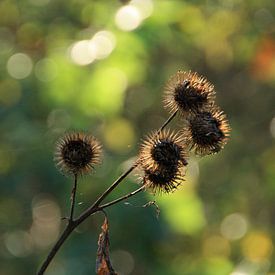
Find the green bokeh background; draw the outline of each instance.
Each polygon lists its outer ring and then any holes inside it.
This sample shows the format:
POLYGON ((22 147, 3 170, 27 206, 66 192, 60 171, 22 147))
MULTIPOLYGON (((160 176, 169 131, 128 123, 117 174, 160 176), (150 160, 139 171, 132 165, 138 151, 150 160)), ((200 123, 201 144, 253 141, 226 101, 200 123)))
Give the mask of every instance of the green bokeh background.
MULTIPOLYGON (((65 0, 2 0, 0 4, 0 213, 0 275, 34 275, 66 223, 59 219, 67 215, 73 179, 64 177, 54 168, 53 155, 55 141, 67 130, 82 130, 90 132, 103 142, 104 162, 92 175, 81 178, 79 186, 77 213, 89 206, 105 188, 135 160, 140 141, 147 133, 158 128, 169 117, 162 104, 163 88, 170 76, 180 69, 196 71, 205 76, 215 85, 218 103, 227 114, 232 129, 230 142, 220 154, 201 158, 191 156, 186 180, 176 193, 154 197, 147 191, 107 210, 110 225, 111 255, 115 267, 119 274, 198 275, 275 275, 274 245, 275 169, 275 4, 273 0, 255 1, 236 0, 178 1, 168 0, 140 1, 139 9, 153 8, 152 13, 142 20, 134 30, 126 31, 116 24, 115 17, 126 1, 65 0), (71 53, 75 42, 90 39, 101 30, 112 32, 116 40, 113 51, 106 57, 82 66, 75 63, 71 53), (155 206, 144 208, 144 204, 155 199, 160 208, 160 215, 157 219, 155 206)), ((46 275, 95 274, 95 263, 98 235, 104 218, 100 213, 89 219, 69 238, 52 263, 46 275)), ((116 198, 137 188, 137 177, 133 174, 108 199, 116 198)), ((184 125, 178 118, 170 127, 179 131, 184 125)))

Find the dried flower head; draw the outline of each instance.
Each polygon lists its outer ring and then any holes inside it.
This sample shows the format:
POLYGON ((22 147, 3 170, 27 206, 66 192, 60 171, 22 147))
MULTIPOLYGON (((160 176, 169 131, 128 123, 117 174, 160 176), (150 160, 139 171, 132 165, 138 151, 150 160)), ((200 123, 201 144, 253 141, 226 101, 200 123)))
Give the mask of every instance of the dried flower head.
POLYGON ((160 169, 152 170, 144 170, 144 175, 143 179, 144 185, 151 190, 152 190, 153 194, 162 192, 167 193, 173 192, 180 185, 184 179, 185 171, 184 172, 184 168, 181 164, 177 166, 172 166, 160 169))
POLYGON ((97 140, 91 135, 77 132, 78 133, 70 133, 59 139, 56 146, 55 157, 55 161, 58 168, 63 172, 70 175, 79 175, 86 174, 90 172, 94 166, 100 162, 101 147, 97 140))
POLYGON ((229 138, 229 134, 230 130, 229 124, 223 111, 216 107, 211 107, 213 108, 209 111, 200 112, 194 115, 189 116, 188 120, 189 124, 188 129, 185 133, 186 140, 190 147, 195 149, 195 153, 202 156, 205 155, 219 152, 224 146, 227 142, 229 138))
POLYGON ((164 93, 164 106, 168 109, 173 113, 178 110, 179 110, 184 117, 191 113, 197 112, 203 110, 207 110, 213 103, 215 94, 214 87, 211 83, 208 82, 206 78, 200 76, 195 72, 187 72, 179 71, 170 78, 166 85, 164 93))
POLYGON ((149 135, 145 140, 141 147, 139 158, 140 165, 146 169, 154 170, 160 167, 167 167, 175 165, 176 167, 180 163, 183 165, 187 165, 186 156, 186 149, 183 142, 184 140, 180 135, 169 131, 163 131, 159 132, 155 132, 149 135))
POLYGON ((178 184, 176 183, 178 180, 183 178, 184 174, 183 167, 187 165, 186 156, 186 149, 183 143, 182 137, 172 132, 168 131, 162 131, 160 132, 156 132, 149 135, 142 145, 139 155, 139 165, 143 170, 145 175, 144 177, 144 181, 151 189, 156 190, 154 189, 162 190, 168 192, 175 188, 178 184))

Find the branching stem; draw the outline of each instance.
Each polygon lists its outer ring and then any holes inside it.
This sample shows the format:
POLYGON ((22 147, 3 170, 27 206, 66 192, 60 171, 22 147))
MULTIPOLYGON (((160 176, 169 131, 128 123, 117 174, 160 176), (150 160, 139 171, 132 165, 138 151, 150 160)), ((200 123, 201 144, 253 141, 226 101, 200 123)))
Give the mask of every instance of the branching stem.
MULTIPOLYGON (((113 205, 129 198, 135 195, 145 189, 144 185, 136 190, 110 202, 100 206, 100 204, 121 182, 138 166, 137 161, 133 165, 118 178, 100 195, 98 199, 77 218, 75 219, 73 218, 74 214, 75 202, 77 186, 77 175, 75 175, 74 180, 74 186, 72 190, 71 201, 71 207, 69 221, 66 227, 53 247, 37 273, 37 275, 43 275, 48 266, 51 262, 60 248, 68 237, 70 236, 74 229, 84 221, 90 216, 95 213, 113 205)), ((163 124, 158 131, 158 133, 162 131, 172 120, 176 116, 177 112, 176 110, 163 124)))
MULTIPOLYGON (((58 251, 65 241, 70 235, 74 229, 84 221, 83 215, 80 216, 80 217, 75 220, 70 220, 70 221, 67 226, 64 230, 59 239, 52 249, 51 250, 41 267, 37 274, 38 275, 43 275, 45 271, 52 260, 58 251)), ((145 189, 144 185, 142 186, 136 190, 128 194, 110 202, 102 205, 100 206, 95 206, 89 210, 89 215, 91 215, 95 213, 113 205, 129 198, 135 195, 145 189)))
POLYGON ((131 197, 144 190, 145 189, 145 185, 142 186, 136 190, 126 195, 119 198, 108 203, 102 205, 98 207, 99 210, 109 207, 110 207, 110 206, 127 199, 131 197))

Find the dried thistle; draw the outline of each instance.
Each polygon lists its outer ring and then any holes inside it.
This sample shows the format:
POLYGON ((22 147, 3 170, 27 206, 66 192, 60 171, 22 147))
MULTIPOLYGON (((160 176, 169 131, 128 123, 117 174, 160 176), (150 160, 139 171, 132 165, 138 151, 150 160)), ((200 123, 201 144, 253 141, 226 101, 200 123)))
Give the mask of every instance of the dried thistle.
POLYGON ((91 135, 86 134, 82 133, 70 133, 59 139, 56 146, 55 157, 56 166, 64 173, 70 175, 81 175, 89 173, 93 169, 94 165, 98 164, 100 161, 101 147, 98 141, 91 135))
POLYGON ((184 166, 182 165, 177 165, 179 166, 163 167, 161 169, 151 170, 144 170, 143 182, 146 187, 151 190, 154 194, 163 192, 165 193, 169 193, 174 191, 184 180, 185 173, 184 166))
POLYGON ((180 163, 183 165, 187 165, 186 157, 187 157, 186 149, 183 142, 184 141, 183 137, 178 134, 168 131, 164 131, 158 132, 153 132, 152 134, 148 135, 141 147, 139 155, 139 161, 140 165, 146 169, 154 170, 163 167, 176 166, 180 163))
POLYGON ((229 138, 229 134, 230 130, 229 124, 225 114, 217 107, 211 107, 213 108, 209 111, 200 112, 194 115, 188 116, 188 129, 182 133, 185 135, 186 141, 192 150, 194 148, 196 154, 202 156, 219 152, 224 146, 227 142, 229 138))
POLYGON ((184 170, 183 167, 187 165, 186 157, 187 155, 185 146, 184 146, 182 137, 179 135, 169 131, 162 131, 160 132, 155 132, 148 136, 142 145, 141 148, 138 161, 139 165, 143 169, 144 173, 144 177, 143 179, 145 184, 154 191, 158 190, 160 191, 169 192, 177 187, 179 180, 183 178, 184 174, 184 170))
POLYGON ((214 86, 210 83, 203 76, 199 76, 196 72, 190 72, 179 71, 169 79, 166 85, 164 93, 164 106, 168 109, 173 113, 178 110, 185 118, 188 114, 197 112, 203 110, 207 110, 213 103, 215 95, 214 86))

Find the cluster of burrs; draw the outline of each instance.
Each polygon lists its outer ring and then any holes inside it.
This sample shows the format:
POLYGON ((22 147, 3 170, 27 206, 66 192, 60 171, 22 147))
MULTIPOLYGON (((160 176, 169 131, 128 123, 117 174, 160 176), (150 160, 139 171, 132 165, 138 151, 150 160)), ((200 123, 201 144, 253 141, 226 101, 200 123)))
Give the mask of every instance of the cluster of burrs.
MULTIPOLYGON (((203 77, 193 72, 187 72, 179 71, 166 83, 164 94, 164 106, 172 113, 169 122, 178 114, 182 122, 182 128, 175 132, 164 128, 168 123, 164 125, 161 129, 152 133, 146 137, 141 145, 140 150, 135 166, 140 168, 142 172, 141 178, 144 186, 155 192, 170 192, 183 182, 185 173, 185 168, 188 164, 187 159, 191 152, 199 156, 203 156, 219 152, 224 146, 228 140, 230 128, 225 115, 215 103, 215 93, 214 86, 203 77)), ((60 139, 57 144, 56 154, 55 159, 58 167, 66 173, 75 176, 89 173, 95 165, 99 163, 101 158, 101 146, 97 140, 91 135, 82 133, 69 133, 60 139)))

